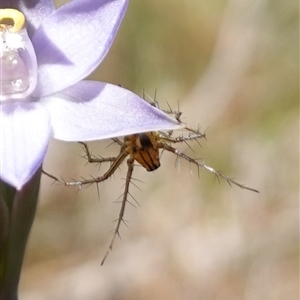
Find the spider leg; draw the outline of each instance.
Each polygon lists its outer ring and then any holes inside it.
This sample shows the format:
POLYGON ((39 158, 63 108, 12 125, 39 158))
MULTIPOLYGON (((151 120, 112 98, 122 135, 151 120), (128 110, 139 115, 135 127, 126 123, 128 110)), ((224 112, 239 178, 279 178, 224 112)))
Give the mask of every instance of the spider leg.
POLYGON ((61 180, 58 179, 58 178, 51 174, 47 172, 42 169, 42 173, 48 177, 54 180, 54 182, 57 182, 62 183, 61 180))
POLYGON ((160 136, 159 134, 160 139, 171 143, 180 143, 189 141, 193 140, 197 140, 201 138, 205 138, 206 136, 206 134, 201 132, 196 132, 196 131, 186 136, 180 135, 182 136, 172 137, 171 135, 163 133, 160 132, 160 136))
POLYGON ((117 138, 112 138, 113 142, 121 146, 121 147, 124 146, 124 143, 117 138))
POLYGON ((116 237, 120 235, 119 232, 120 226, 122 221, 124 221, 123 217, 124 215, 126 203, 128 202, 127 197, 129 193, 129 187, 131 180, 134 167, 134 159, 130 157, 127 161, 128 170, 127 172, 125 184, 125 188, 122 200, 121 208, 119 214, 119 216, 117 220, 117 224, 115 229, 110 243, 107 250, 101 263, 101 265, 103 265, 110 251, 112 250, 114 242, 116 237))
POLYGON ((168 110, 160 109, 159 104, 159 103, 156 99, 156 94, 157 92, 155 88, 155 92, 154 97, 153 99, 149 94, 144 91, 143 92, 143 98, 146 102, 164 112, 170 115, 173 115, 176 120, 181 123, 182 122, 180 118, 182 114, 182 113, 179 109, 179 102, 178 105, 178 110, 173 110, 168 102, 167 103, 167 104, 169 108, 168 110), (147 100, 146 98, 147 95, 147 100))
POLYGON ((93 156, 90 150, 89 149, 88 145, 84 142, 79 142, 79 144, 81 144, 86 154, 86 158, 87 158, 89 163, 98 163, 100 164, 104 162, 113 162, 118 158, 116 157, 106 157, 108 158, 101 157, 97 157, 93 156))
POLYGON ((98 183, 102 182, 108 179, 116 170, 124 160, 128 154, 124 151, 121 151, 118 157, 116 157, 110 167, 104 175, 97 177, 85 180, 79 181, 67 181, 61 180, 54 176, 48 173, 43 170, 42 172, 49 177, 53 179, 57 182, 65 185, 66 186, 77 186, 81 187, 83 185, 89 184, 98 183))
POLYGON ((180 150, 173 147, 166 143, 161 142, 158 146, 163 149, 173 153, 180 157, 181 157, 191 163, 208 171, 216 175, 219 180, 219 176, 220 177, 227 181, 229 185, 235 185, 243 189, 246 189, 254 192, 259 193, 259 191, 250 187, 248 187, 244 185, 237 182, 231 178, 223 174, 211 167, 205 164, 204 163, 190 157, 180 151, 180 150))

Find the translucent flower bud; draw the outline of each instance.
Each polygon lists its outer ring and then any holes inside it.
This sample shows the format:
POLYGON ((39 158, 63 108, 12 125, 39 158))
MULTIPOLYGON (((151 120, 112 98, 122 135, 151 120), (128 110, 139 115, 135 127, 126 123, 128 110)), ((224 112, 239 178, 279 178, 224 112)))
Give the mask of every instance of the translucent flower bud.
POLYGON ((34 50, 25 28, 25 17, 21 12, 11 9, 0 9, 0 91, 0 101, 7 101, 17 99, 22 100, 32 93, 36 86, 37 82, 37 63, 34 50))

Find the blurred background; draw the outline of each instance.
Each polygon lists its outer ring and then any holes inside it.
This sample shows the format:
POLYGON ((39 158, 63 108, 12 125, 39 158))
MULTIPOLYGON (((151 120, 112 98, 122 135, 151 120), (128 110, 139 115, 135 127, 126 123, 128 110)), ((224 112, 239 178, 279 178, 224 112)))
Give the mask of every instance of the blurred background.
MULTIPOLYGON (((297 1, 263 0, 218 0, 204 1, 186 0, 142 1, 132 0, 112 48, 102 64, 89 78, 118 84, 142 96, 144 90, 152 97, 154 93, 162 108, 168 108, 167 101, 174 110, 179 106, 183 114, 182 120, 193 127, 206 130, 207 140, 201 141, 201 147, 196 143, 191 143, 194 153, 184 143, 178 147, 187 154, 197 158, 204 158, 207 164, 245 184, 259 190, 258 194, 229 185, 224 181, 218 182, 214 176, 202 169, 198 178, 197 169, 181 159, 179 169, 174 154, 163 152, 160 169, 149 173, 141 167, 136 167, 134 173, 139 189, 132 185, 131 192, 140 206, 126 206, 125 218, 130 223, 121 226, 121 239, 116 240, 113 250, 101 268, 100 263, 110 242, 120 206, 116 201, 122 193, 127 167, 125 162, 111 179, 99 185, 99 198, 95 185, 80 190, 53 185, 51 179, 43 177, 39 206, 28 245, 20 287, 20 300, 92 299, 123 300, 145 299, 238 300, 299 299, 299 205, 299 161, 298 102, 299 98, 298 5, 297 1)), ((52 140, 44 166, 45 170, 65 179, 97 176, 106 170, 105 166, 86 165, 80 145, 52 140)), ((95 155, 114 156, 120 149, 116 146, 107 147, 109 140, 90 144, 95 155)))

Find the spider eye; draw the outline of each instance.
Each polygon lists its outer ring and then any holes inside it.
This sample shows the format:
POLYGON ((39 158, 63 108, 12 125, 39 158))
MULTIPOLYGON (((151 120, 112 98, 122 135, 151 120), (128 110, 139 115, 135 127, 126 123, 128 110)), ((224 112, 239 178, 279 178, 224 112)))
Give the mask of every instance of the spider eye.
POLYGON ((143 149, 144 148, 148 148, 153 147, 153 145, 150 139, 146 133, 141 133, 143 134, 139 134, 138 138, 139 138, 140 143, 143 149))

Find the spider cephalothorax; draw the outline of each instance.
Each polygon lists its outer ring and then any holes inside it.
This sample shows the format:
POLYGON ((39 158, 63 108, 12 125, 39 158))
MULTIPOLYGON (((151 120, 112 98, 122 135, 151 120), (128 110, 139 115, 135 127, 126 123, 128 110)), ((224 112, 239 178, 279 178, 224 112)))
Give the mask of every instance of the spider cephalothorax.
POLYGON ((158 135, 154 132, 150 132, 148 133, 144 133, 131 135, 124 137, 124 149, 129 155, 132 159, 137 161, 141 165, 148 171, 152 171, 157 169, 160 165, 159 156, 159 152, 158 135))

